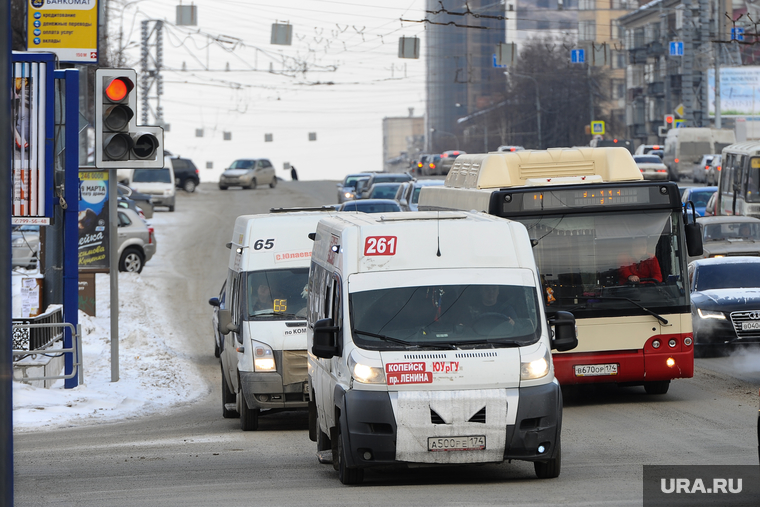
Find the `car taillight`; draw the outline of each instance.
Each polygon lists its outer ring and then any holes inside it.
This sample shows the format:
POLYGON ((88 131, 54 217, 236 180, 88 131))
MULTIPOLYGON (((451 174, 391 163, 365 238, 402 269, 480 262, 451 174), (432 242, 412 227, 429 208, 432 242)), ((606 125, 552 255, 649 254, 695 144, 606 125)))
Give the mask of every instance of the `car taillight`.
POLYGON ((717 171, 719 172, 721 171, 721 167, 719 164, 717 167, 717 171))
POLYGON ((433 169, 436 167, 434 163, 430 163, 429 166, 432 170, 433 169))
POLYGON ((423 163, 420 162, 417 164, 418 168, 422 168, 423 167, 423 163))
POLYGON ((153 243, 154 233, 154 229, 153 227, 149 227, 148 229, 149 233, 149 239, 148 243, 151 244, 153 243))
POLYGON ((196 168, 195 171, 196 175, 199 175, 199 169, 196 168))

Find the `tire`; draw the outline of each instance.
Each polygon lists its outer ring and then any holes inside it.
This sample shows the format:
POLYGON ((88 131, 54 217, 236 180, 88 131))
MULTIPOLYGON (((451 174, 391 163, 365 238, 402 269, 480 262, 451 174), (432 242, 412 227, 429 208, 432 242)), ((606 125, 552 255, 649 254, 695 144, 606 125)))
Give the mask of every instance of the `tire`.
POLYGON ((235 393, 230 392, 225 378, 223 368, 221 377, 222 381, 221 385, 222 395, 222 412, 223 418, 234 418, 239 417, 238 411, 229 410, 226 408, 226 404, 235 403, 236 399, 235 393))
POLYGON ((238 392, 238 396, 240 397, 240 411, 239 409, 241 428, 244 431, 254 431, 258 429, 259 409, 253 409, 249 408, 242 392, 238 392))
POLYGON ((270 183, 270 185, 269 183, 270 188, 275 188, 277 184, 277 179, 275 176, 270 183))
POLYGON ((317 442, 317 433, 319 430, 318 426, 317 413, 317 409, 316 404, 313 400, 313 394, 311 395, 312 400, 308 404, 308 429, 309 439, 313 442, 317 442))
POLYGON ((226 186, 219 185, 219 189, 225 191, 223 190, 227 190, 229 188, 226 186))
POLYGON ((317 433, 317 450, 319 451, 330 450, 332 447, 332 443, 328 435, 323 432, 317 427, 316 431, 317 433))
POLYGON ((174 212, 175 210, 175 206, 173 205, 169 206, 168 207, 169 212, 174 212))
POLYGON ((144 255, 137 247, 129 247, 124 250, 119 261, 119 271, 126 272, 133 272, 140 273, 144 266, 144 255))
POLYGON ((247 188, 252 190, 257 188, 257 182, 255 178, 253 178, 250 184, 247 188))
POLYGON ((217 358, 219 358, 221 353, 221 351, 218 344, 217 344, 215 339, 214 348, 214 356, 217 358))
POLYGON ((196 189, 197 186, 194 180, 190 178, 186 179, 182 187, 185 191, 189 193, 193 193, 196 189))
POLYGON ((644 383, 644 387, 647 394, 654 395, 662 395, 667 393, 670 385, 670 380, 663 381, 653 381, 644 383))
POLYGON ((345 485, 356 485, 362 483, 364 476, 364 470, 360 468, 346 468, 345 448, 342 434, 339 434, 338 439, 338 469, 340 482, 345 485))
POLYGON ((536 474, 539 479, 547 479, 556 478, 560 475, 561 467, 561 442, 559 438, 557 440, 557 448, 555 457, 547 461, 538 461, 534 462, 534 469, 536 474))

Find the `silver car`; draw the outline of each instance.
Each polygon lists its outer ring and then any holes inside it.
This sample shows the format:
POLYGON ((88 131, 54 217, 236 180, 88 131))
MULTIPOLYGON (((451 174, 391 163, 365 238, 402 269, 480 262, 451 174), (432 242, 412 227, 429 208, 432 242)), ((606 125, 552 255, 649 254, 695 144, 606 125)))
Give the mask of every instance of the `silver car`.
POLYGON ((741 256, 755 256, 760 257, 760 219, 743 216, 710 216, 710 217, 697 217, 697 223, 701 225, 703 238, 703 255, 698 257, 688 257, 689 262, 701 258, 741 256))
POLYGON ((440 179, 428 179, 426 180, 416 180, 404 183, 399 188, 394 199, 398 202, 403 211, 418 211, 418 203, 421 189, 426 186, 440 186, 444 185, 444 180, 440 179))
POLYGON ((12 254, 12 267, 34 268, 37 263, 40 240, 40 225, 21 225, 13 229, 11 238, 12 254))
POLYGON ((146 263, 155 254, 157 245, 153 227, 149 226, 137 213, 130 209, 120 208, 118 212, 118 241, 119 271, 140 273, 146 263))
POLYGON ((221 175, 219 181, 219 188, 224 191, 233 186, 239 186, 243 188, 254 189, 259 185, 264 185, 268 184, 271 188, 275 188, 277 181, 274 167, 268 159, 240 159, 235 161, 221 175))
POLYGON ((668 179, 668 174, 667 167, 657 155, 634 155, 634 160, 641 172, 642 176, 645 180, 660 180, 664 181, 668 179))

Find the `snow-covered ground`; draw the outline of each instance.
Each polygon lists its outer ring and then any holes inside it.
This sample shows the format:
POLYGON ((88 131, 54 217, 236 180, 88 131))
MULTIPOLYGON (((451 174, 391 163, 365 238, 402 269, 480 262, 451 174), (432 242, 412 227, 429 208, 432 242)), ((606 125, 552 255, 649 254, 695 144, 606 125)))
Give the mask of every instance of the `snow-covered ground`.
MULTIPOLYGON (((96 274, 96 317, 91 317, 80 311, 79 316, 83 337, 84 383, 75 389, 63 389, 63 381, 58 381, 53 388, 46 389, 13 382, 13 423, 15 432, 35 431, 126 419, 159 412, 179 403, 185 403, 206 394, 209 389, 197 372, 196 368, 185 354, 169 346, 173 331, 161 315, 165 315, 164 304, 161 295, 167 293, 151 275, 149 267, 161 256, 161 247, 171 244, 172 231, 165 213, 155 215, 151 221, 155 227, 158 240, 158 252, 148 263, 144 274, 120 273, 119 278, 119 351, 119 382, 111 382, 111 368, 109 274, 96 274)), ((17 307, 22 273, 14 273, 14 317, 17 307)))

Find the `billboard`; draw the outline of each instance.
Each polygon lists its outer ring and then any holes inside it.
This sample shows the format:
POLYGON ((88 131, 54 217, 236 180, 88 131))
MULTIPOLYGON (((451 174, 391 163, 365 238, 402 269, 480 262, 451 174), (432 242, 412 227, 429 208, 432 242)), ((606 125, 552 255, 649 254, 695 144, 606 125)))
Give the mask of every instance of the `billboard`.
POLYGON ((27 29, 27 51, 42 51, 56 53, 60 62, 87 63, 98 63, 97 37, 98 27, 98 0, 28 0, 27 29))
MULTIPOLYGON (((741 67, 721 67, 720 72, 720 92, 721 116, 760 116, 760 66, 743 66, 741 67)), ((708 74, 709 96, 709 116, 715 116, 715 76, 714 69, 710 68, 708 74)))

